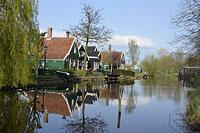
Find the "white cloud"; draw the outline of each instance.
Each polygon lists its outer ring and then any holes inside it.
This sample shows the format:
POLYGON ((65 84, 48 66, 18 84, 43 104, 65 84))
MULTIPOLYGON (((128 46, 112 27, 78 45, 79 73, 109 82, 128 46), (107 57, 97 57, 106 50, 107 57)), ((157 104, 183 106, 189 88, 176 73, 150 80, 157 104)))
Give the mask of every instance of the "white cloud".
MULTIPOLYGON (((128 43, 129 39, 135 39, 137 42, 139 46, 139 47, 148 48, 153 47, 154 43, 153 42, 150 38, 143 37, 135 35, 114 35, 110 41, 109 43, 111 43, 113 45, 118 45, 123 46, 121 45, 128 46, 128 43)), ((60 32, 56 31, 53 30, 52 36, 55 37, 65 37, 66 35, 65 31, 60 32)), ((40 29, 40 32, 45 32, 48 30, 40 29)))
MULTIPOLYGON (((151 100, 151 98, 147 96, 137 96, 133 97, 135 101, 135 105, 138 106, 144 105, 148 104, 151 100)), ((125 106, 126 104, 127 106, 128 97, 124 97, 123 99, 122 97, 121 104, 125 106)), ((118 101, 119 103, 118 99, 114 99, 110 101, 110 104, 115 105, 115 106, 118 105, 118 101)))
POLYGON ((56 37, 66 37, 66 33, 64 32, 55 32, 57 31, 53 32, 53 35, 51 36, 56 37))
POLYGON ((150 38, 143 37, 135 35, 116 35, 111 39, 110 43, 114 45, 128 45, 129 38, 130 39, 135 39, 137 42, 139 46, 139 47, 143 47, 147 48, 148 46, 148 48, 153 46, 154 43, 153 42, 150 38))

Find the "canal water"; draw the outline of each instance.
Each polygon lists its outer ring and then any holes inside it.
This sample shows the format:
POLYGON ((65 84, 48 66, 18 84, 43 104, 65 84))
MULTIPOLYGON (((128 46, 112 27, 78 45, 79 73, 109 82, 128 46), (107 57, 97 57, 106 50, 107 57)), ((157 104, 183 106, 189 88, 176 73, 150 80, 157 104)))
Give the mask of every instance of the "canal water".
POLYGON ((0 132, 18 133, 26 132, 59 133, 77 133, 81 132, 90 133, 100 133, 104 132, 117 133, 175 133, 191 132, 184 122, 184 117, 188 98, 187 96, 190 91, 194 91, 190 88, 182 87, 182 83, 176 80, 166 79, 162 79, 156 80, 138 80, 133 84, 125 85, 127 84, 108 84, 104 83, 92 84, 89 83, 85 84, 78 84, 62 89, 50 89, 46 88, 41 90, 35 90, 24 92, 10 92, 0 91, 0 132))

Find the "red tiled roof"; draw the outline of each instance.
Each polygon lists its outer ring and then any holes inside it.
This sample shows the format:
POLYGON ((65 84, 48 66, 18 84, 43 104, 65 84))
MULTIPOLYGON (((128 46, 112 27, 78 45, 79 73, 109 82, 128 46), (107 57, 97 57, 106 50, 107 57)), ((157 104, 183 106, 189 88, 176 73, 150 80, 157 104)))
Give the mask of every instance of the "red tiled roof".
POLYGON ((109 60, 116 61, 121 61, 122 55, 123 57, 123 52, 112 51, 110 56, 110 52, 106 51, 102 51, 101 54, 101 61, 104 62, 109 62, 109 60))
POLYGON ((48 48, 46 56, 47 59, 64 59, 64 58, 69 51, 72 45, 74 38, 52 38, 51 40, 45 39, 45 43, 48 47, 48 48))
MULTIPOLYGON (((62 93, 46 92, 45 91, 44 96, 42 92, 37 92, 37 98, 38 96, 37 101, 38 101, 36 105, 36 111, 41 112, 42 110, 42 104, 44 104, 44 109, 48 111, 47 112, 51 113, 58 114, 65 116, 71 116, 71 110, 69 106, 68 102, 64 95, 62 93), (44 98, 44 102, 43 100, 44 98)), ((29 92, 27 93, 29 98, 32 103, 34 99, 34 92, 29 92)))

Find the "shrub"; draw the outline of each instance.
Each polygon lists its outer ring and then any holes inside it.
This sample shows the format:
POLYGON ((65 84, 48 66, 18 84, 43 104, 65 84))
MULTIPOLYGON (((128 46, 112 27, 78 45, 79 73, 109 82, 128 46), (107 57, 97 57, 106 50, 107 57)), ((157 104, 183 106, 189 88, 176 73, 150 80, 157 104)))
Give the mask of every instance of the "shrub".
POLYGON ((76 76, 81 77, 85 77, 86 73, 86 71, 84 70, 76 70, 75 73, 76 76))
POLYGON ((199 132, 200 128, 200 91, 194 91, 196 92, 192 92, 189 96, 189 104, 187 106, 186 115, 186 119, 185 117, 186 122, 189 126, 190 127, 194 130, 198 130, 199 132))
POLYGON ((73 75, 74 75, 76 70, 73 69, 75 68, 67 68, 62 71, 64 71, 69 73, 73 75))
POLYGON ((123 76, 129 76, 134 77, 135 76, 135 72, 131 71, 132 70, 119 69, 114 69, 113 72, 117 74, 119 74, 123 76))

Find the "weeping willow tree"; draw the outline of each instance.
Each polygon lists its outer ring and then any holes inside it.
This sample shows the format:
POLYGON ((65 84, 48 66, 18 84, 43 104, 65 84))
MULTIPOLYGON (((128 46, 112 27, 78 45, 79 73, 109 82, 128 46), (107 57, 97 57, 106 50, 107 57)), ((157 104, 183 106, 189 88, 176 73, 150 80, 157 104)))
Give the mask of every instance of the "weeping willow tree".
POLYGON ((20 84, 25 86, 31 83, 33 75, 31 72, 33 68, 37 67, 38 57, 39 57, 40 43, 40 39, 38 27, 37 16, 37 10, 38 4, 37 0, 1 0, 0 5, 0 87, 16 87, 20 84))

